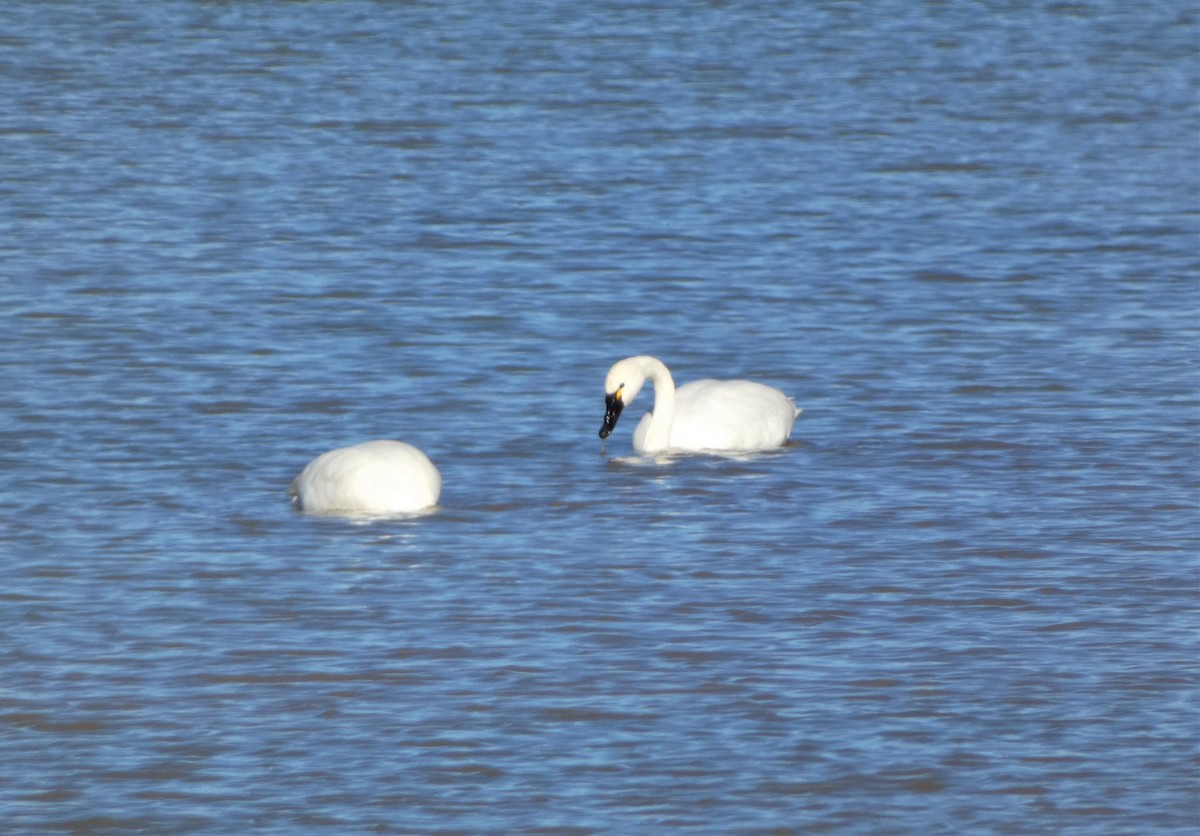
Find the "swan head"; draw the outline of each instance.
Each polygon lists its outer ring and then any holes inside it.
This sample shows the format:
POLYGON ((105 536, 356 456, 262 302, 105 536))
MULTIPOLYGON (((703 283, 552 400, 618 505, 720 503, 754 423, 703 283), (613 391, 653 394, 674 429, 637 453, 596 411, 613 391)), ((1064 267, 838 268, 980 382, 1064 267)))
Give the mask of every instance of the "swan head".
POLYGON ((634 357, 614 363, 607 376, 605 386, 605 416, 598 435, 602 439, 607 438, 614 429, 624 407, 633 402, 645 382, 645 375, 634 361, 634 357))

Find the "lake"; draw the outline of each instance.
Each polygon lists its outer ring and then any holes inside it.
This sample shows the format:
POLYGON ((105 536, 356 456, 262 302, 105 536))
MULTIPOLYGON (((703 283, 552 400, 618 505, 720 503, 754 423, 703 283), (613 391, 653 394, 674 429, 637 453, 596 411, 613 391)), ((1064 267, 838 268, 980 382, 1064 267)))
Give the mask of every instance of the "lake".
POLYGON ((1200 818, 1200 12, 1190 4, 817 2, 382 3, 70 2, 7 6, 0 47, 0 540, 0 816, 5 832, 653 832, 1192 833, 1200 818), (605 372, 617 358, 658 355, 677 379, 751 378, 785 390, 804 410, 786 447, 752 456, 636 456, 630 438, 649 389, 601 445, 605 372), (363 522, 306 516, 289 506, 287 484, 319 452, 375 438, 399 438, 425 450, 444 478, 439 508, 425 516, 363 522))

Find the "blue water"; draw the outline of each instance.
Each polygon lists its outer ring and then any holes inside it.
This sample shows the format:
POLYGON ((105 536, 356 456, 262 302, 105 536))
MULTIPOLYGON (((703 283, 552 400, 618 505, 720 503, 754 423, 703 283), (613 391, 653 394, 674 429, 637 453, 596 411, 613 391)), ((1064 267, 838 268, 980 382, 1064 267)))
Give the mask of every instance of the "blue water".
POLYGON ((1189 833, 1200 824, 1200 66, 1198 10, 1178 3, 626 3, 15 3, 0 18, 0 594, 0 828, 7 832, 655 832, 1189 833), (604 376, 612 361, 637 352, 661 356, 680 383, 702 377, 747 377, 782 388, 805 409, 788 448, 748 458, 638 459, 629 442, 647 391, 601 448, 604 376), (422 447, 443 472, 440 510, 423 518, 355 524, 293 512, 284 490, 306 462, 324 450, 384 436, 422 447))

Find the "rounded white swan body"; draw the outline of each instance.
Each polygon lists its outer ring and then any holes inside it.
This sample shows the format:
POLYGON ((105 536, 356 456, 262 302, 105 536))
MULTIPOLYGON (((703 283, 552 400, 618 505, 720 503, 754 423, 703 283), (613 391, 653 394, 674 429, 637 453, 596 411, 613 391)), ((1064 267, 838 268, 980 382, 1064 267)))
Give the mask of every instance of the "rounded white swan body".
POLYGON ((669 370, 656 358, 643 355, 623 359, 613 365, 605 379, 606 415, 599 434, 602 439, 610 434, 623 408, 633 401, 648 379, 653 384, 655 401, 652 411, 643 416, 633 433, 633 447, 640 452, 657 452, 667 450, 712 451, 751 451, 775 448, 786 443, 796 419, 801 412, 790 398, 778 389, 747 380, 697 380, 676 389, 669 370))
POLYGON ((313 514, 347 516, 380 516, 418 512, 437 504, 441 489, 441 475, 427 456, 414 446, 399 441, 376 440, 326 452, 310 462, 294 480, 288 490, 300 510, 313 514))

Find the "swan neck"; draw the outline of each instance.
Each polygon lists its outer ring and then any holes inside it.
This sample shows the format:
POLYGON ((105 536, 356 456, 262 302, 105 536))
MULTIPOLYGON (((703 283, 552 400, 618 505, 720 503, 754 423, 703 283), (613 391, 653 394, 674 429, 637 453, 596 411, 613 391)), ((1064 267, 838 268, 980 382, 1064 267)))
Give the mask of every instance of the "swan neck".
POLYGON ((646 449, 652 451, 670 448, 670 438, 676 403, 676 392, 673 379, 665 364, 652 357, 646 357, 643 365, 646 376, 654 385, 654 404, 645 440, 646 449))

